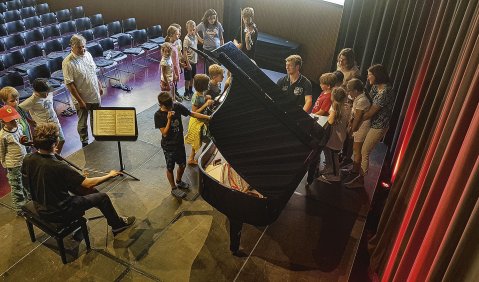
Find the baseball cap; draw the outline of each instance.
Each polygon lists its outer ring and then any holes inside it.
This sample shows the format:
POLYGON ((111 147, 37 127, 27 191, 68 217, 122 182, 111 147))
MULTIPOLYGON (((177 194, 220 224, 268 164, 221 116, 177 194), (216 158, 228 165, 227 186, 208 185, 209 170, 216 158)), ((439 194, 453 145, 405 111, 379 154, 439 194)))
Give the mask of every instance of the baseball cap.
POLYGON ((17 111, 12 107, 8 105, 6 105, 0 108, 0 119, 4 121, 5 122, 9 122, 15 119, 17 119, 21 118, 17 111))
POLYGON ((39 92, 50 92, 52 89, 47 79, 43 78, 38 78, 34 80, 32 84, 34 91, 39 92))

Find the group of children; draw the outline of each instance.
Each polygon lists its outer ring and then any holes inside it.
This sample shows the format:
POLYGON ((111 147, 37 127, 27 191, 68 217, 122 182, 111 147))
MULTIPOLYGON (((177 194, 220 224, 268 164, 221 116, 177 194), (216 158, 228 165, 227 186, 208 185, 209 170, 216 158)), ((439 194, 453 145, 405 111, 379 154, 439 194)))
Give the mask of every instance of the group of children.
MULTIPOLYGON (((340 151, 345 149, 344 143, 350 135, 354 141, 352 148, 354 157, 352 170, 346 170, 345 186, 349 188, 359 188, 348 176, 349 174, 354 175, 360 171, 361 163, 361 148, 369 129, 369 120, 363 120, 363 114, 367 111, 372 104, 364 92, 364 85, 359 79, 354 78, 344 83, 344 77, 341 71, 337 71, 333 73, 326 73, 320 76, 320 85, 322 92, 315 103, 312 112, 312 116, 327 116, 327 122, 331 127, 330 136, 323 150, 324 156, 324 164, 323 169, 319 171, 318 180, 328 183, 340 181, 340 168, 339 155, 340 151)), ((308 179, 308 185, 312 180, 311 175, 308 179)), ((315 169, 317 164, 313 164, 315 169)))
POLYGON ((198 56, 194 50, 197 46, 199 37, 196 31, 196 23, 190 19, 186 24, 187 33, 182 44, 180 39, 181 33, 181 27, 175 23, 168 27, 165 42, 161 47, 161 59, 160 63, 161 73, 160 92, 158 99, 160 108, 154 115, 155 127, 160 129, 162 136, 161 146, 164 152, 167 169, 167 177, 171 187, 171 193, 176 197, 182 198, 186 196, 185 190, 189 189, 189 185, 181 180, 187 163, 191 165, 197 165, 196 154, 201 146, 207 131, 205 121, 209 119, 209 108, 221 93, 221 83, 224 78, 224 71, 222 67, 216 64, 210 65, 208 69, 209 76, 205 74, 196 74, 196 67, 198 56), (183 71, 185 82, 185 91, 182 98, 177 91, 177 84, 181 71, 183 71), (190 116, 187 134, 184 138, 181 116, 190 116), (191 111, 179 102, 183 100, 191 100, 192 107, 191 111), (192 149, 190 155, 186 161, 185 143, 191 145, 192 149), (173 171, 176 163, 179 167, 175 178, 173 171), (193 85, 195 90, 193 93, 193 85))
POLYGON ((3 167, 7 169, 7 179, 12 191, 12 196, 13 206, 18 213, 21 207, 30 197, 29 192, 22 186, 22 179, 21 168, 24 156, 31 151, 27 144, 31 142, 32 132, 37 124, 44 123, 53 122, 58 125, 60 132, 60 140, 56 150, 60 154, 65 141, 59 120, 53 107, 53 98, 51 94, 51 88, 46 79, 38 78, 32 84, 33 90, 33 94, 19 105, 19 92, 14 88, 9 86, 5 87, 0 90, 0 98, 5 106, 0 108, 0 118, 2 125, 0 132, 0 160, 3 167))

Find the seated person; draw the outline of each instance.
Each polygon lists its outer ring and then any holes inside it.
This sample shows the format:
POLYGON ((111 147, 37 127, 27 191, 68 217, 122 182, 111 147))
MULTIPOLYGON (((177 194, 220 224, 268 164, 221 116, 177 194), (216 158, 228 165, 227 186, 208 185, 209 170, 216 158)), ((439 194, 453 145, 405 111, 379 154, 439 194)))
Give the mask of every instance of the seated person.
POLYGON ((112 170, 107 175, 92 178, 86 177, 65 162, 58 159, 55 155, 55 151, 59 141, 59 127, 54 123, 43 123, 38 125, 33 136, 33 142, 38 151, 25 157, 22 166, 22 175, 25 188, 31 192, 32 199, 35 203, 39 215, 48 221, 55 223, 66 223, 84 215, 85 211, 91 208, 95 207, 101 210, 112 230, 114 236, 131 226, 135 221, 135 217, 120 217, 117 213, 108 195, 97 190, 94 187, 104 182, 121 174, 119 171, 112 170))

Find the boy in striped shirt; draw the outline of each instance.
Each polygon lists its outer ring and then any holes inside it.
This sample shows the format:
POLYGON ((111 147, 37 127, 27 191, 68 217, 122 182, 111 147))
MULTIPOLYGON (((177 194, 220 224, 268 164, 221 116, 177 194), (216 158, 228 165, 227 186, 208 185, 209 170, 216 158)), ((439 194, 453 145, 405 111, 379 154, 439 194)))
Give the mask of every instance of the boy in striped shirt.
POLYGON ((17 111, 12 106, 6 105, 0 108, 0 118, 4 124, 0 132, 0 159, 2 166, 7 169, 7 176, 8 182, 11 188, 13 206, 18 215, 21 210, 21 206, 25 204, 30 198, 29 192, 25 190, 22 184, 22 177, 21 170, 23 159, 26 154, 26 150, 25 146, 21 144, 22 138, 26 139, 22 133, 22 129, 21 125, 17 123, 17 119, 21 118, 17 111))

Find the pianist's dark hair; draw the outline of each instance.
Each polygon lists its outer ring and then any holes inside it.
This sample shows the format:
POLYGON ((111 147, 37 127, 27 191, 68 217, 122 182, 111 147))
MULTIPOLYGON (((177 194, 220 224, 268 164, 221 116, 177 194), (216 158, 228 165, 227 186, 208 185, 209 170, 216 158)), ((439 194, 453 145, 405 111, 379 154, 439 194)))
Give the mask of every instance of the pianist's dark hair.
POLYGON ((166 106, 164 107, 171 109, 173 105, 173 101, 171 96, 169 92, 163 91, 158 95, 158 101, 161 107, 162 106, 166 106))
POLYGON ((42 123, 38 125, 35 129, 33 136, 33 141, 34 145, 37 149, 50 150, 51 150, 53 145, 56 143, 59 136, 59 130, 58 126, 54 123, 50 122, 51 123, 42 123))

